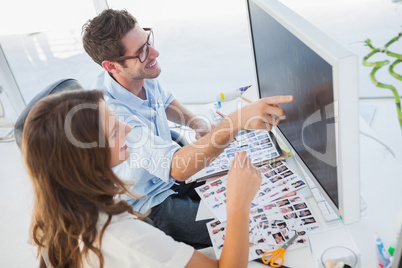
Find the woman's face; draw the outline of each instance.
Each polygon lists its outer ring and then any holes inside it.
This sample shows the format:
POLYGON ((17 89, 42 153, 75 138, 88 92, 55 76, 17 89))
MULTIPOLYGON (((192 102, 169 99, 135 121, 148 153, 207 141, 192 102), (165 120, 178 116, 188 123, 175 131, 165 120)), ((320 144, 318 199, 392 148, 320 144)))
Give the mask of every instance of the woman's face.
POLYGON ((101 115, 102 126, 107 139, 109 144, 111 155, 111 167, 114 167, 120 164, 129 158, 129 151, 126 142, 126 135, 132 130, 129 126, 117 120, 113 112, 109 108, 106 103, 102 100, 99 105, 99 108, 101 115))

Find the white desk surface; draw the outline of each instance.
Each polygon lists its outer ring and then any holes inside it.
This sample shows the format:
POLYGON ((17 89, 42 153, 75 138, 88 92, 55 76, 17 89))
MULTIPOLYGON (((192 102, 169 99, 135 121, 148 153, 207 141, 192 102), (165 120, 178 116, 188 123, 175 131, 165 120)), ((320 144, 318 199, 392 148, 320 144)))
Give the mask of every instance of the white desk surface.
MULTIPOLYGON (((382 238, 387 247, 392 242, 396 232, 400 231, 402 212, 402 132, 396 119, 395 103, 393 99, 360 100, 360 105, 375 105, 375 112, 370 126, 361 117, 360 131, 376 137, 389 146, 391 146, 396 158, 383 146, 376 141, 364 135, 360 135, 360 159, 361 195, 368 206, 359 222, 346 226, 360 252, 360 268, 378 267, 375 250, 374 233, 377 232, 382 238)), ((286 252, 284 265, 294 268, 309 268, 316 267, 308 247, 292 250, 286 252)), ((321 224, 322 229, 331 229, 344 225, 341 223, 327 225, 324 220, 319 209, 313 198, 311 197, 306 199, 321 224)), ((250 262, 248 267, 268 267, 257 262, 250 262)), ((213 255, 213 253, 206 251, 207 255, 213 255)), ((326 239, 324 233, 322 238, 326 239)))

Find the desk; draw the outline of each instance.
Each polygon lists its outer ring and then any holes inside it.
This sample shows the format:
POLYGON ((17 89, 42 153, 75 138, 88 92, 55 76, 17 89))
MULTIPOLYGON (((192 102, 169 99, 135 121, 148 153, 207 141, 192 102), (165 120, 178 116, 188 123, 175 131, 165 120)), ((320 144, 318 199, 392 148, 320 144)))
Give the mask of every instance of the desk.
MULTIPOLYGON (((376 111, 370 126, 361 118, 360 127, 360 131, 378 138, 390 146, 394 144, 393 148, 396 158, 383 146, 374 140, 364 135, 360 135, 360 161, 361 195, 366 203, 367 207, 365 214, 358 223, 351 224, 346 226, 355 242, 360 252, 360 267, 363 268, 377 267, 377 263, 374 242, 374 232, 378 232, 387 246, 394 239, 395 233, 401 227, 397 226, 398 216, 402 215, 402 197, 401 193, 402 183, 401 175, 402 171, 402 133, 396 120, 394 110, 394 99, 381 99, 379 100, 360 100, 361 104, 375 105, 376 111)), ((308 247, 287 251, 284 265, 291 267, 302 268, 308 268, 315 267, 310 251, 308 247)), ((326 224, 314 199, 310 197, 307 200, 308 204, 313 211, 321 225, 322 229, 332 229, 343 224, 339 223, 328 225, 326 224)), ((255 262, 250 262, 248 267, 266 267, 268 266, 255 262)), ((202 251, 208 255, 213 256, 213 251, 211 247, 202 251)))

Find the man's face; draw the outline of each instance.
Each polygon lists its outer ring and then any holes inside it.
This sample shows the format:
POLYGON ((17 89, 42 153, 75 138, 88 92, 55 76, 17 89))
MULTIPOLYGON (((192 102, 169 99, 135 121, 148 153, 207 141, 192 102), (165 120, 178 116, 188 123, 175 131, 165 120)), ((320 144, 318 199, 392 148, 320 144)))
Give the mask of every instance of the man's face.
MULTIPOLYGON (((125 60, 124 64, 121 69, 121 75, 129 79, 139 79, 155 78, 159 76, 161 69, 156 59, 159 55, 159 52, 154 48, 149 46, 148 56, 142 64, 138 58, 125 60)), ((122 38, 122 42, 126 49, 126 53, 122 56, 137 56, 140 52, 144 45, 147 41, 149 32, 144 31, 137 23, 133 30, 131 30, 122 38)))

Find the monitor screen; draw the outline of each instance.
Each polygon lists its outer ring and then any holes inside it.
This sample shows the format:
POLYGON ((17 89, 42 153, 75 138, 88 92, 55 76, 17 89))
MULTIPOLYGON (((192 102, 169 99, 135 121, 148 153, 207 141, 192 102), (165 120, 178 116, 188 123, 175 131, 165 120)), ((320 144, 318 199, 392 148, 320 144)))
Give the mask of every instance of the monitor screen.
POLYGON ((273 18, 253 2, 249 6, 251 15, 252 35, 254 46, 257 74, 260 93, 261 98, 265 97, 290 94, 295 96, 294 103, 282 105, 287 114, 287 119, 278 126, 285 137, 290 140, 295 149, 310 170, 319 181, 334 203, 338 206, 337 179, 335 139, 335 129, 330 126, 334 124, 333 87, 332 66, 273 18), (315 152, 327 156, 320 159, 316 158, 315 152), (311 124, 305 124, 308 118, 313 118, 311 124))
POLYGON ((357 57, 335 42, 288 8, 275 0, 247 0, 248 12, 258 89, 261 98, 279 95, 293 95, 295 99, 292 103, 280 105, 286 110, 287 118, 279 124, 278 130, 294 152, 300 165, 320 188, 336 210, 340 210, 341 217, 345 207, 351 207, 354 214, 359 204, 351 204, 357 202, 355 197, 359 194, 358 147, 358 136, 357 57), (347 197, 344 188, 348 191, 358 191, 351 197, 347 197), (356 167, 345 161, 353 160, 356 167), (351 119, 346 116, 348 112, 352 114, 351 119), (351 139, 346 138, 349 134, 351 139))

